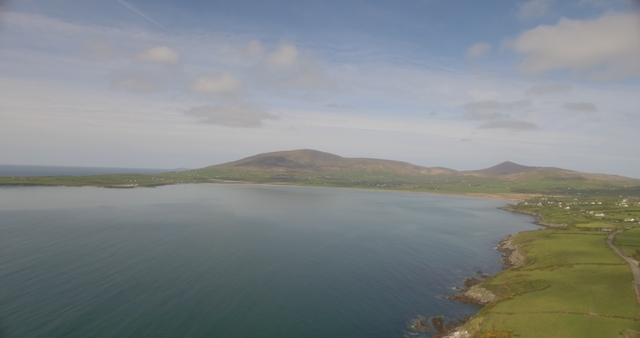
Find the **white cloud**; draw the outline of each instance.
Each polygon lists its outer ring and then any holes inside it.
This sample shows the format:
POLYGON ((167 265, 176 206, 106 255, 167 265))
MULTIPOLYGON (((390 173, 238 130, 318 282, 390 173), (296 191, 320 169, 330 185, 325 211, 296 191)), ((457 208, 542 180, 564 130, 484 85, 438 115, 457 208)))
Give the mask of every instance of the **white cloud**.
POLYGON ((520 5, 517 15, 518 19, 523 21, 541 18, 548 14, 555 0, 530 0, 520 5))
POLYGON ((197 118, 199 122, 211 124, 216 124, 233 127, 250 128, 261 127, 264 120, 270 120, 278 119, 278 117, 268 113, 256 106, 243 104, 237 105, 199 106, 186 111, 185 115, 197 118))
POLYGON ((475 58, 480 57, 486 54, 491 51, 492 47, 488 44, 483 42, 479 42, 469 47, 466 54, 468 58, 475 58))
POLYGON ((278 48, 267 56, 264 61, 252 70, 252 72, 258 82, 270 90, 282 90, 303 92, 307 94, 319 91, 335 91, 337 88, 336 84, 330 79, 324 67, 314 59, 311 53, 301 53, 293 44, 285 43, 281 43, 278 48))
POLYGON ((269 54, 264 62, 268 66, 276 68, 287 68, 291 67, 295 65, 298 59, 298 51, 296 47, 292 44, 286 43, 281 43, 276 50, 269 54))
POLYGON ((241 82, 231 74, 211 74, 198 77, 191 84, 190 88, 193 92, 213 97, 223 97, 234 96, 240 94, 245 90, 241 82))
POLYGON ((548 95, 564 93, 570 92, 574 88, 570 84, 562 83, 551 83, 549 84, 541 84, 533 86, 526 91, 527 96, 528 95, 541 96, 548 95))
POLYGON ((580 112, 591 113, 598 112, 598 110, 594 103, 586 102, 568 102, 563 105, 564 109, 572 111, 576 111, 580 112))
POLYGON ((140 62, 175 67, 180 65, 180 54, 175 50, 169 47, 165 46, 156 46, 138 53, 133 57, 140 62))
POLYGON ((542 25, 525 32, 516 39, 504 44, 525 57, 519 67, 523 71, 529 73, 538 73, 556 69, 569 69, 592 80, 606 81, 640 76, 640 20, 637 14, 631 13, 608 13, 598 18, 589 20, 575 20, 563 18, 555 25, 542 25))
POLYGON ((246 50, 249 55, 259 55, 263 53, 264 49, 264 48, 260 41, 256 40, 251 40, 246 46, 246 50))

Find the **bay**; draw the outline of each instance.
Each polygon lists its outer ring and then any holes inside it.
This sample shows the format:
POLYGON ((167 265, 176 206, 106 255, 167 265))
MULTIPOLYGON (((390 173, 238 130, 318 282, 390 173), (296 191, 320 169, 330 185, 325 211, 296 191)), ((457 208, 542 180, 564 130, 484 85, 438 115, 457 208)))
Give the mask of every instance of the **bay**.
POLYGON ((134 189, 47 187, 13 187, 0 189, 0 338, 27 337, 405 337, 410 320, 420 314, 428 318, 442 315, 451 319, 474 314, 480 307, 441 299, 478 270, 491 274, 500 271, 500 255, 494 248, 499 240, 518 231, 536 229, 531 217, 498 210, 504 201, 423 194, 320 188, 247 185, 213 185, 203 184, 134 189))

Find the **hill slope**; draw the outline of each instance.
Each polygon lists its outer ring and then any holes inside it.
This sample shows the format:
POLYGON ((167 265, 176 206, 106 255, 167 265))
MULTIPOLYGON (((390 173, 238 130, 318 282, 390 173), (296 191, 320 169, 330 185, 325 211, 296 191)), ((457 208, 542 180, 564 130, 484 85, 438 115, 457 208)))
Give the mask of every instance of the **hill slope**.
POLYGON ((333 154, 307 149, 283 151, 260 154, 232 162, 208 167, 202 169, 232 169, 246 171, 292 172, 292 171, 321 173, 328 172, 355 172, 372 173, 377 172, 398 175, 453 175, 458 173, 452 169, 438 167, 432 168, 419 166, 404 162, 388 160, 363 158, 344 158, 333 154))
POLYGON ((466 174, 474 175, 498 176, 515 174, 534 171, 541 167, 525 166, 508 161, 506 161, 495 166, 484 169, 479 170, 467 171, 463 172, 466 174))

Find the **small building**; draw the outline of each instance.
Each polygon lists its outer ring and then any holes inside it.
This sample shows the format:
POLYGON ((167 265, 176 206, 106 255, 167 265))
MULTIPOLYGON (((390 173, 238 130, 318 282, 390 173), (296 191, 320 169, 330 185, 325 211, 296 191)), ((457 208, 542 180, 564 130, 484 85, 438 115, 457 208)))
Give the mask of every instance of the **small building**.
POLYGON ((603 217, 606 215, 603 213, 596 213, 595 216, 598 217, 603 217))
POLYGON ((605 227, 601 228, 601 231, 608 232, 612 231, 610 230, 612 229, 608 227, 605 227))

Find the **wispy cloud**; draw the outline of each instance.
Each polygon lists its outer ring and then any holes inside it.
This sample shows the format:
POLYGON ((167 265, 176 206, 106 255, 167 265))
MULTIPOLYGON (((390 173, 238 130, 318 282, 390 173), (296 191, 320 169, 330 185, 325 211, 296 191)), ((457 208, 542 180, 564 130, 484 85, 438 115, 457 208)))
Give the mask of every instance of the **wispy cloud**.
POLYGON ((327 91, 337 91, 337 85, 331 80, 324 66, 315 60, 311 53, 302 53, 294 44, 288 43, 280 43, 276 49, 267 55, 265 59, 252 70, 255 79, 264 86, 270 90, 284 90, 292 92, 300 92, 307 93, 327 91))
POLYGON ((169 47, 165 46, 157 46, 136 53, 134 57, 137 61, 145 63, 161 65, 172 67, 178 67, 181 63, 180 58, 180 54, 175 50, 169 47))
POLYGON ((262 127, 264 120, 276 120, 280 117, 267 113, 261 108, 256 106, 245 104, 239 104, 235 105, 202 106, 193 108, 186 111, 185 115, 197 118, 200 122, 210 124, 215 124, 233 127, 246 128, 253 128, 262 127))
POLYGON ((352 109, 355 107, 349 104, 344 104, 330 103, 324 105, 325 107, 333 109, 352 109))
POLYGON ((539 127, 535 124, 530 122, 518 120, 506 120, 504 121, 494 121, 488 122, 477 128, 482 129, 504 129, 512 131, 525 131, 537 129, 539 127))
POLYGON ((226 73, 221 73, 217 74, 212 74, 200 76, 193 80, 190 86, 190 90, 195 93, 201 94, 210 97, 234 97, 244 92, 244 88, 241 82, 237 78, 230 74, 226 73))
POLYGON ((557 94, 566 93, 573 90, 573 86, 569 84, 563 83, 553 83, 549 84, 542 84, 533 86, 526 91, 526 95, 540 96, 557 94))
POLYGON ((508 115, 503 112, 510 112, 516 110, 531 107, 531 102, 524 100, 501 102, 491 100, 486 101, 481 101, 469 102, 462 107, 465 111, 464 119, 471 120, 495 120, 508 117, 508 115))
POLYGON ((105 61, 111 59, 115 55, 115 51, 112 45, 103 40, 99 39, 95 39, 83 45, 82 50, 83 56, 90 60, 95 61, 105 61))
POLYGON ((289 68, 295 66, 298 60, 298 56, 299 52, 295 45, 288 43, 281 43, 276 50, 275 50, 268 55, 265 61, 265 64, 270 67, 277 68, 289 68))
POLYGON ((491 51, 492 47, 488 44, 483 42, 479 42, 469 47, 466 54, 468 58, 477 58, 483 56, 491 51))
POLYGON ((167 29, 167 28, 156 21, 129 3, 124 0, 115 0, 127 8, 140 16, 149 22, 169 33, 171 33, 171 31, 167 29))
POLYGON ((594 113, 599 111, 594 103, 586 102, 568 102, 563 105, 564 109, 572 111, 582 112, 589 113, 594 113))

